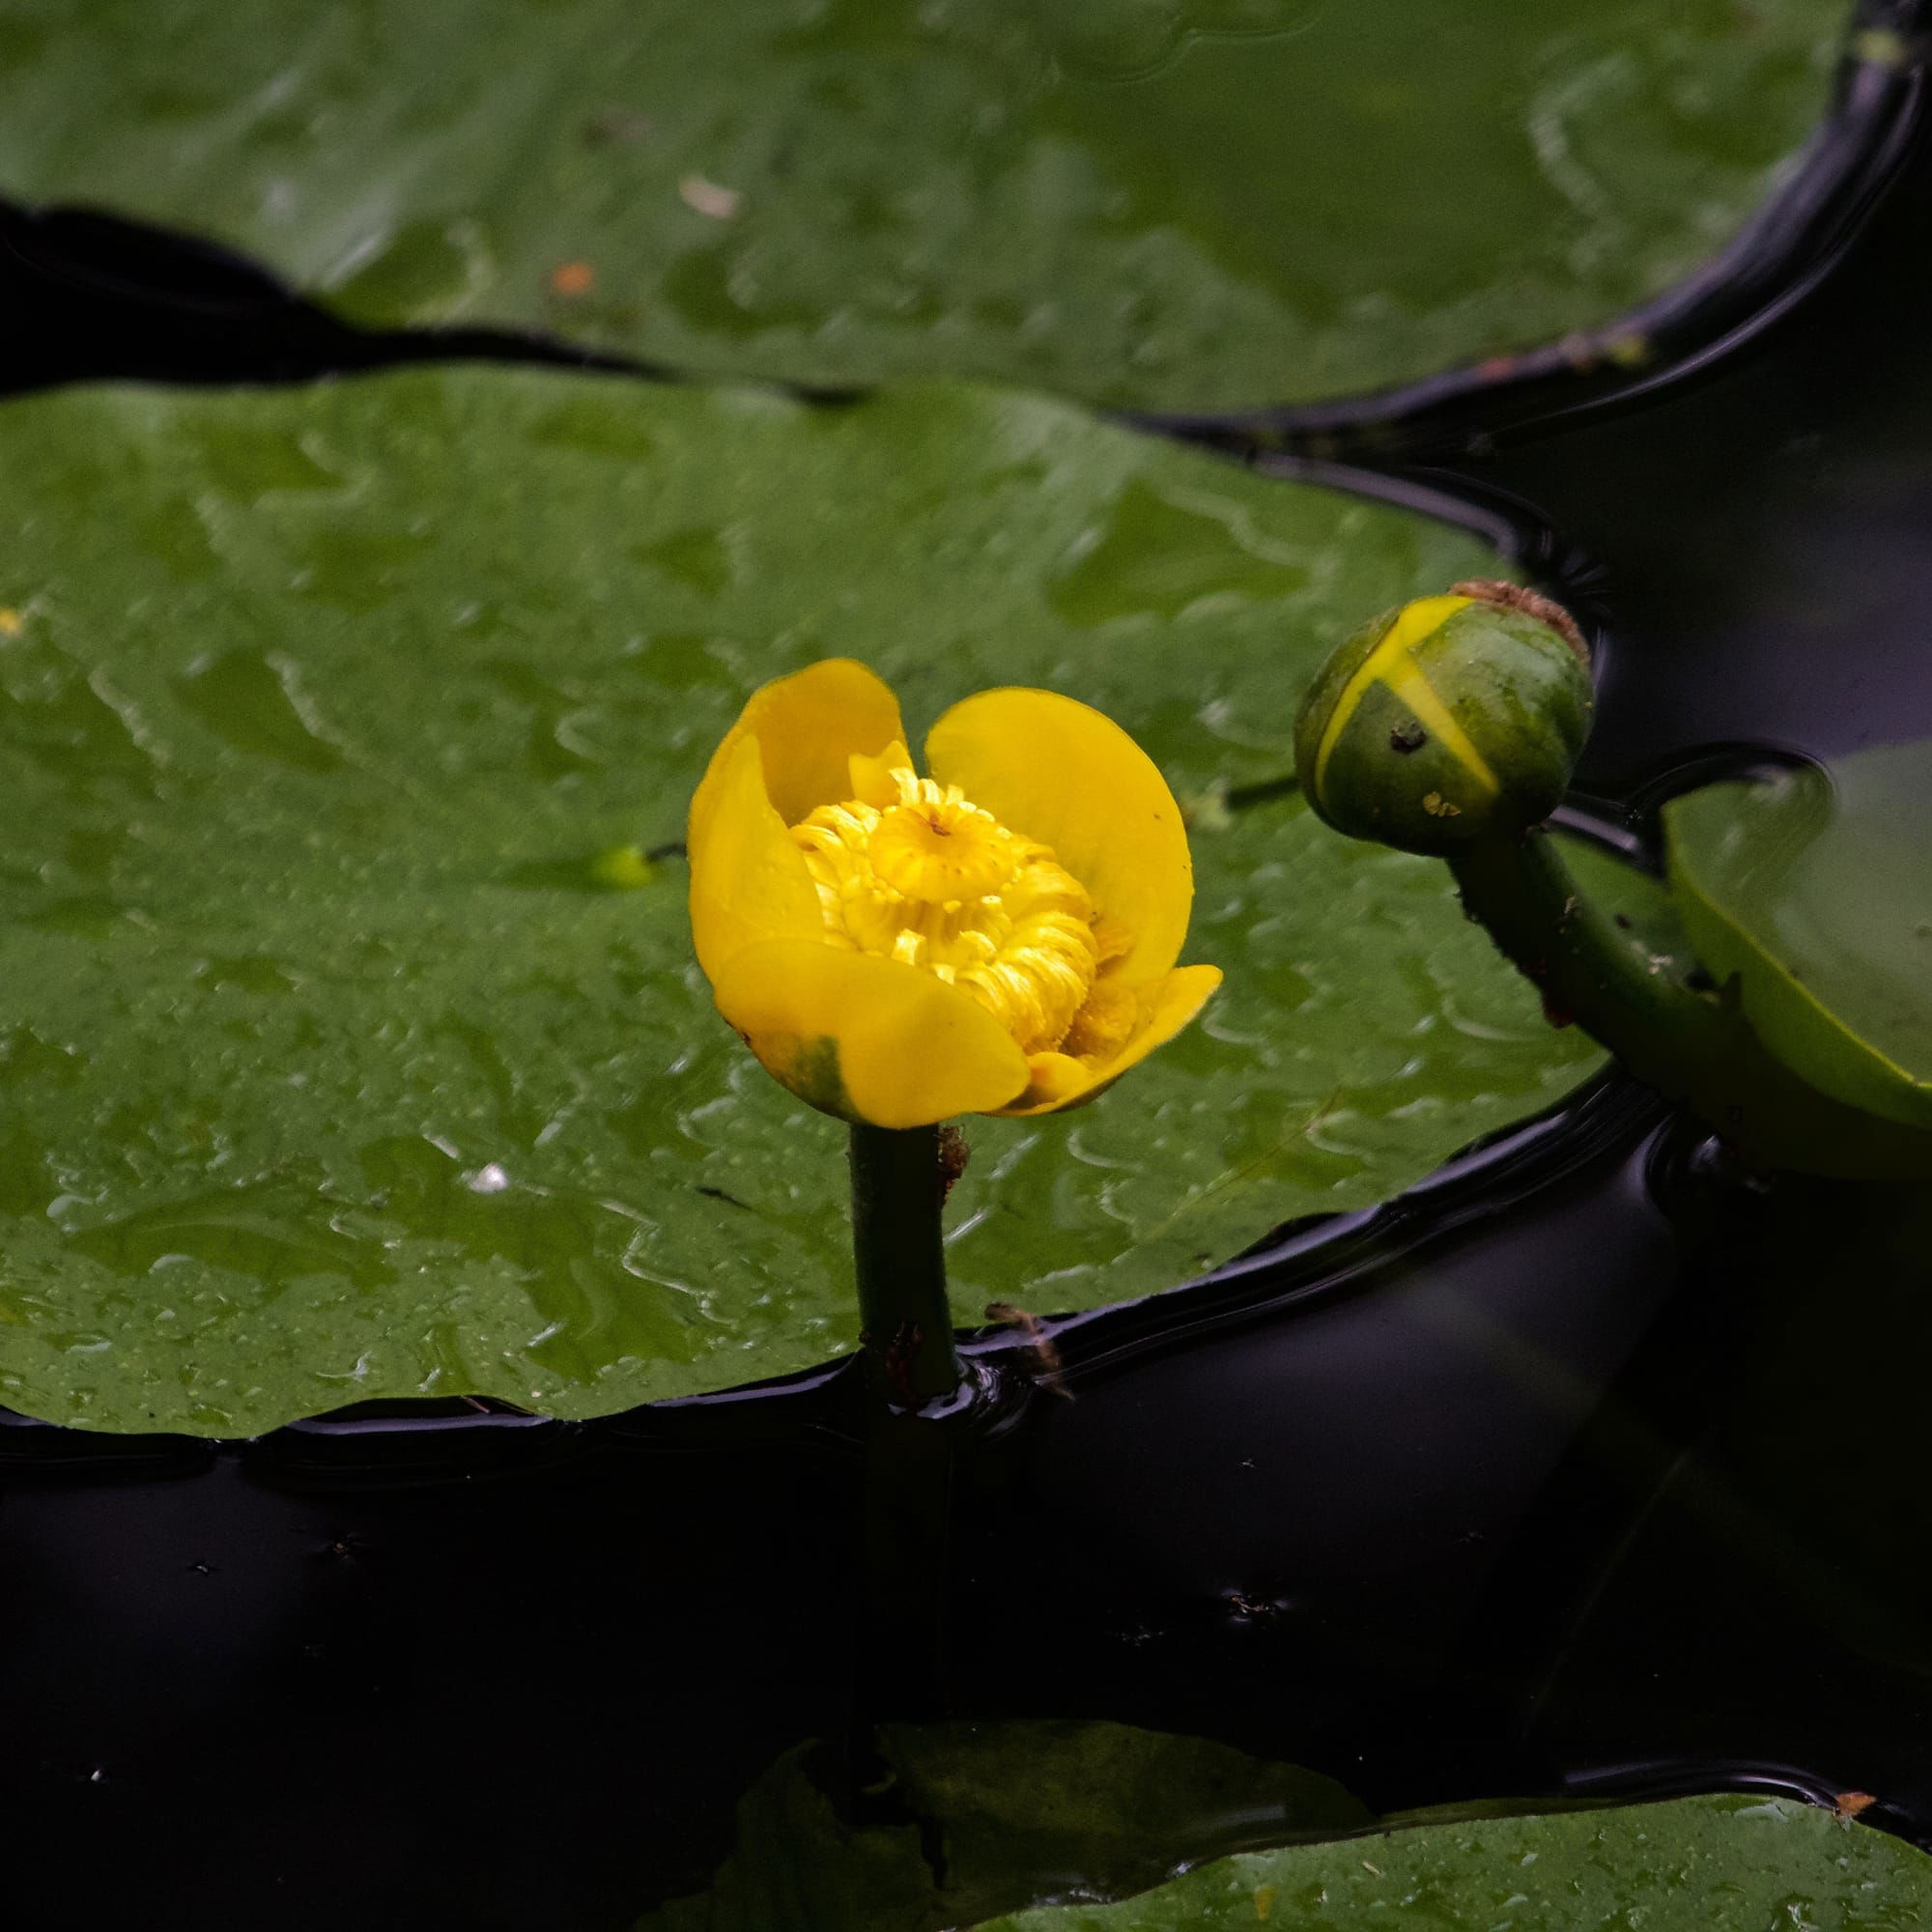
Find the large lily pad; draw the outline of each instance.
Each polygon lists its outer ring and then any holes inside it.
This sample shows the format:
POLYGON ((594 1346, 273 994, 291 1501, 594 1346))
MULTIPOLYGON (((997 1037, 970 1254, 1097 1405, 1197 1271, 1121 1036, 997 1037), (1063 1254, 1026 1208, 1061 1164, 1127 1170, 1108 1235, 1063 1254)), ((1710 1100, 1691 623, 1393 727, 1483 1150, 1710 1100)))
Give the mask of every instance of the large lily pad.
POLYGON ((242 243, 360 321, 521 323, 696 370, 846 384, 904 373, 997 376, 1117 403, 1197 409, 1304 402, 1365 392, 1605 326, 1712 261, 1784 175, 1825 111, 1848 0, 1083 0, 1071 6, 862 0, 474 0, 418 9, 284 0, 266 24, 223 0, 14 0, 0 27, 0 194, 104 206, 242 243))
MULTIPOLYGON (((245 394, 72 391, 10 405, 0 514, 0 1400, 89 1426, 238 1433, 368 1396, 475 1391, 578 1416, 798 1369, 851 1346, 840 1127, 790 1101, 718 1020, 691 959, 680 861, 636 855, 676 838, 702 761, 754 684, 831 651, 862 656, 897 684, 915 727, 974 688, 1018 680, 1077 692, 1140 734, 1184 795, 1277 773, 1304 679, 1358 614, 1494 563, 1471 538, 1404 511, 1247 473, 1030 398, 932 387, 844 409, 599 378, 469 369, 245 394)), ((973 1125, 977 1163, 953 1202, 956 1304, 967 1321, 993 1294, 1049 1312, 1161 1290, 1293 1216, 1385 1199, 1470 1139, 1548 1104, 1599 1063, 1587 1041, 1545 1027, 1532 997, 1461 916, 1439 867, 1334 838, 1288 797, 1200 835, 1193 956, 1222 962, 1230 982, 1200 1027, 1081 1115, 973 1125)))
POLYGON ((1386 1924, 1567 1932, 1655 1926, 1662 1932, 1767 1932, 1772 1926, 1861 1928, 1861 1932, 1915 1932, 1932 1911, 1932 1860, 1904 1843, 1789 1801, 1728 1796, 1692 1799, 1617 1810, 1431 1826, 1209 1862, 1159 1889, 1118 1904, 1042 1909, 984 1922, 980 1932, 1239 1932, 1274 1923, 1296 1932, 1351 1932, 1386 1924))
POLYGON ((1890 1121, 1932 1127, 1932 841, 1924 823, 1925 799, 1932 790, 1932 743, 1876 749, 1841 759, 1830 772, 1809 765, 1759 783, 1723 783, 1686 794, 1665 809, 1672 890, 1684 923, 1705 967, 1720 981, 1733 981, 1743 1011, 1766 1045, 1820 1091, 1890 1121))

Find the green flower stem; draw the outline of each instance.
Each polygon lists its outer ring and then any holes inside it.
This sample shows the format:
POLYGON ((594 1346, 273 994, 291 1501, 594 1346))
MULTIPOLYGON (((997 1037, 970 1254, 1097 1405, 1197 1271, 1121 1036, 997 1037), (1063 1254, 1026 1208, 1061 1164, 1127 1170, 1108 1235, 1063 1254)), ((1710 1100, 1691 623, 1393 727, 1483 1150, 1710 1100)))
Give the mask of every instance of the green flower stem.
POLYGON ((938 1126, 896 1130, 854 1123, 850 1136, 855 1270, 861 1310, 862 1340, 877 1384, 899 1408, 914 1410, 952 1395, 962 1380, 946 1284, 941 1216, 944 1197, 938 1126))
POLYGON ((1692 1068, 1707 1068, 1736 1050, 1738 1028, 1719 1003, 1691 988, 1667 970, 1658 970, 1643 943, 1586 899, 1550 838, 1540 829, 1479 838, 1447 856, 1467 912, 1486 926, 1501 952, 1540 989, 1552 1019, 1576 1021, 1640 1079, 1678 1099, 1687 1098, 1693 1083, 1692 1068))
POLYGON ((1447 855, 1466 910, 1486 926, 1501 952, 1538 987, 1553 1019, 1576 1021, 1641 1081, 1692 1111, 1761 1163, 1854 1177, 1918 1171, 1926 1157, 1924 1139, 1821 1094, 1768 1052, 1729 999, 1692 985, 1585 897, 1547 832, 1482 837, 1447 855))

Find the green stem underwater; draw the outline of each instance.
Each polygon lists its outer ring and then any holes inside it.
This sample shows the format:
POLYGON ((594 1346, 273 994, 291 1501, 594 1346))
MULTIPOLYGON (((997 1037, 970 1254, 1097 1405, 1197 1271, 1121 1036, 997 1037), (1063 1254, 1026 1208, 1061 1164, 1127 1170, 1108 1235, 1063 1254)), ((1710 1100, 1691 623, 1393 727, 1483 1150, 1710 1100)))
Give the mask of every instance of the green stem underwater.
POLYGON ((854 1253, 863 1342, 876 1385, 898 1407, 915 1410, 952 1395, 962 1379, 946 1283, 941 1215, 945 1192, 938 1126, 892 1130, 856 1122, 850 1130, 854 1253))

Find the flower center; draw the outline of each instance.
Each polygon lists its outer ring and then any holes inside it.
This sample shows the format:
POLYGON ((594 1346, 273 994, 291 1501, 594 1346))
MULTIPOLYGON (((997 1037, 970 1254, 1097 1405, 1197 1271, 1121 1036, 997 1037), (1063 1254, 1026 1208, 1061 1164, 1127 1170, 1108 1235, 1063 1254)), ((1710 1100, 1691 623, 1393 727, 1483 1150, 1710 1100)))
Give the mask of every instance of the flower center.
POLYGON ((964 800, 954 787, 942 794, 931 781, 918 781, 908 772, 910 797, 879 813, 868 838, 868 859, 878 882, 906 899, 936 906, 997 895, 1012 879, 1022 864, 1018 840, 987 813, 964 800))
POLYGON ((792 830, 813 879, 829 937, 855 950, 896 959, 960 987, 995 1015, 1028 1054, 1059 1048, 1089 1000, 1103 954, 1091 897, 1046 847, 1010 831, 953 787, 917 777, 908 765, 867 759, 854 783, 883 803, 859 798, 818 809, 792 830))

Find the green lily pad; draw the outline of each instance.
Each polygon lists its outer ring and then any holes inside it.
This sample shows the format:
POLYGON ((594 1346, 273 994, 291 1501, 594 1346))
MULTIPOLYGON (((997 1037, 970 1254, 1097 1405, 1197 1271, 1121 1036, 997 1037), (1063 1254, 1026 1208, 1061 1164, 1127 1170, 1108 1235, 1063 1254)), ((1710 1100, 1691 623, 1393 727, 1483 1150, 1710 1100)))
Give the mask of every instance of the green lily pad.
POLYGON ((980 1932, 1217 1932, 1277 1924, 1293 1932, 1360 1932, 1386 1924, 1575 1932, 1655 1925, 1662 1932, 1766 1932, 1773 1926, 1860 1927, 1860 1932, 1914 1932, 1932 1911, 1932 1859, 1899 1841, 1787 1800, 1719 1796, 1592 1812, 1432 1826, 1212 1861, 1155 1890, 1115 1905, 1050 1907, 984 1922, 980 1932))
POLYGON ((1577 354, 1641 361, 1646 345, 1609 326, 1715 259, 1786 174, 1827 110, 1847 0, 1488 0, 1445 9, 1437 0, 1082 0, 1071 6, 862 0, 748 0, 709 7, 634 0, 469 0, 426 11, 283 0, 267 29, 222 0, 14 0, 0 28, 0 194, 107 207, 241 244, 359 322, 527 324, 691 370, 845 384, 908 374, 993 376, 1119 404, 1200 410, 1301 403, 1364 393, 1596 329, 1577 354))
POLYGON ((738 1804, 736 1847, 704 1892, 669 1901, 641 1918, 637 1932, 941 1932, 1083 1884, 1115 1894, 1152 1887, 1184 1861, 1244 1841, 1350 1833, 1371 1822, 1367 1810, 1330 1778, 1291 1765, 1269 1763, 1224 1745, 1106 1721, 1016 1720, 889 1726, 879 1741, 889 1778, 865 1795, 874 1817, 854 1822, 812 1776, 815 1747, 803 1746, 777 1759, 738 1804))
MULTIPOLYGON (((1495 565, 1472 538, 1405 511, 1254 474, 1019 395, 933 386, 845 408, 612 379, 467 368, 255 393, 76 390, 12 403, 0 508, 0 1401, 89 1427, 243 1433, 365 1397, 477 1392, 577 1416, 799 1370, 853 1344, 841 1131, 770 1082, 719 1019, 691 954, 678 839, 694 781, 753 687, 822 655, 856 654, 896 683, 916 730, 960 695, 1008 681, 1075 692, 1132 728, 1186 795, 1278 776, 1303 682, 1360 613, 1495 565)), ((1461 915, 1440 867, 1334 838, 1292 797, 1274 797, 1198 836, 1193 958, 1221 962, 1230 982, 1199 1025, 1083 1113, 970 1125, 976 1163, 952 1201, 955 1305, 967 1322, 994 1296, 1050 1313, 1166 1289, 1293 1217, 1387 1199, 1471 1139, 1550 1104, 1601 1063, 1588 1041, 1548 1029, 1531 995, 1461 915)))
POLYGON ((1880 748, 1847 757, 1831 768, 1804 767, 1765 782, 1711 785, 1671 802, 1664 810, 1672 889, 1684 923, 1705 967, 1720 982, 1733 981, 1744 1013, 1766 1045, 1819 1091, 1885 1119, 1918 1127, 1932 1126, 1932 840, 1924 827, 1924 802, 1932 785, 1932 742, 1880 748))

